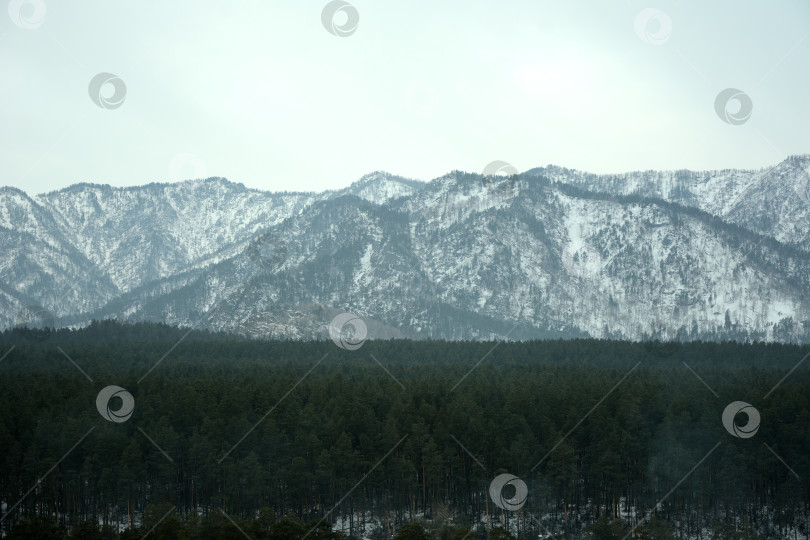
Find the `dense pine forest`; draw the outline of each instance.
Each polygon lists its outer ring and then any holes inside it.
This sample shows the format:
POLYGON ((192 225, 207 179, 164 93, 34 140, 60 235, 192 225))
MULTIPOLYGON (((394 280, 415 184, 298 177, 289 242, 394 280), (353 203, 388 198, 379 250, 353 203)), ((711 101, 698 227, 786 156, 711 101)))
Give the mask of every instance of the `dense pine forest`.
POLYGON ((7 538, 248 538, 297 539, 382 538, 447 540, 528 538, 661 539, 688 538, 724 539, 807 538, 810 497, 810 364, 802 361, 810 346, 722 343, 645 344, 591 339, 519 342, 368 341, 356 350, 344 350, 329 342, 258 341, 149 324, 129 325, 101 322, 77 331, 12 330, 0 335, 0 473, 1 529, 7 538), (747 412, 724 426, 723 412, 736 401, 752 405, 761 420, 758 430, 743 431, 747 412), (493 480, 505 473, 518 477, 493 496, 493 480), (108 410, 97 403, 101 391, 117 386, 108 410), (132 395, 132 416, 118 418, 112 413, 127 406, 126 395, 132 395))

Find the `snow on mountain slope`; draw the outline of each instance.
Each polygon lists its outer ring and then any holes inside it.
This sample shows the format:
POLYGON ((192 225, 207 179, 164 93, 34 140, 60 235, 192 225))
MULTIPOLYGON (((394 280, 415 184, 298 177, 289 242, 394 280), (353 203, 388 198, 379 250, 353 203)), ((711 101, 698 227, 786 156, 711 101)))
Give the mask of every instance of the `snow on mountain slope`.
POLYGON ((346 195, 353 195, 376 204, 385 204, 391 200, 412 195, 424 187, 424 183, 419 181, 396 176, 382 171, 378 171, 366 175, 346 188, 333 193, 330 198, 338 197, 346 195))
POLYGON ((89 311, 104 305, 120 292, 100 268, 87 258, 71 244, 48 210, 42 207, 22 192, 12 188, 0 188, 0 249, 4 255, 0 260, 0 281, 4 293, 0 308, 0 325, 10 326, 15 324, 20 309, 27 305, 41 304, 48 307, 56 316, 76 311, 89 311))
POLYGON ((297 212, 317 199, 317 195, 300 193, 270 193, 252 190, 220 178, 211 178, 206 180, 173 184, 152 184, 136 188, 114 188, 107 186, 79 184, 63 190, 38 196, 37 201, 50 211, 72 244, 95 264, 107 270, 112 281, 124 292, 150 281, 167 277, 203 259, 207 259, 226 246, 246 242, 261 228, 274 225, 297 212))
POLYGON ((706 211, 723 219, 805 250, 810 249, 810 154, 790 157, 777 165, 756 171, 736 170, 704 171, 647 171, 610 175, 596 175, 554 166, 530 170, 527 174, 547 177, 556 182, 574 185, 586 190, 621 195, 638 195, 651 198, 657 198, 706 211))
MULTIPOLYGON (((788 224, 771 206, 787 205, 796 217, 804 210, 788 196, 807 159, 797 157, 760 172, 728 171, 709 173, 638 173, 601 177, 550 167, 510 178, 453 172, 426 184, 381 173, 369 174, 342 191, 319 193, 264 193, 221 179, 126 188, 81 184, 31 199, 18 190, 0 190, 0 238, 11 255, 0 268, 6 287, 0 287, 0 308, 7 326, 14 310, 27 303, 39 302, 67 324, 83 324, 95 317, 154 321, 232 330, 259 337, 324 338, 331 317, 347 310, 363 316, 372 338, 405 336, 462 339, 596 336, 638 339, 648 335, 684 338, 810 340, 810 253, 779 241, 791 236, 788 224), (262 248, 275 254, 263 261, 262 248)), ((795 222, 792 237, 807 235, 807 227, 795 222)))
POLYGON ((157 318, 174 324, 193 325, 210 307, 225 299, 205 323, 214 329, 230 329, 261 337, 323 338, 331 316, 346 310, 363 316, 372 337, 410 336, 455 339, 558 337, 584 335, 638 339, 650 334, 682 338, 795 339, 807 329, 810 307, 810 259, 806 254, 699 212, 658 201, 597 196, 535 177, 495 179, 456 172, 431 183, 412 196, 381 206, 351 196, 318 202, 270 230, 287 248, 285 261, 274 269, 261 268, 245 252, 201 272, 171 293, 143 298, 132 294, 95 315, 136 320, 157 318))

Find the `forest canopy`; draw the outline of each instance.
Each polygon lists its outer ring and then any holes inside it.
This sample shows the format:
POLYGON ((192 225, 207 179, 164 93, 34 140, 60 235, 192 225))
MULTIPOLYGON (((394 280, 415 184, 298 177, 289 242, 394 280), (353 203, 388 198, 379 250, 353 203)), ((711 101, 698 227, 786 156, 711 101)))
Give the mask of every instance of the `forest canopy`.
POLYGON ((719 538, 806 535, 810 468, 810 377, 803 359, 810 347, 759 343, 635 343, 593 339, 517 342, 367 341, 359 350, 341 350, 331 342, 253 341, 223 334, 187 331, 162 325, 100 322, 78 331, 7 330, 0 338, 0 499, 4 506, 1 530, 30 538, 38 527, 57 537, 89 533, 140 539, 157 523, 149 538, 239 538, 245 528, 250 538, 417 537, 421 534, 445 540, 493 537, 619 538, 636 528, 635 538, 681 538, 709 529, 719 538), (750 406, 760 419, 752 434, 744 430, 749 409, 724 426, 722 413, 736 401, 750 406), (490 495, 493 480, 503 474, 519 479, 506 484, 500 501, 490 495), (101 390, 113 389, 107 410, 97 403, 101 390), (126 418, 116 418, 129 394, 134 407, 126 418), (526 499, 517 501, 522 482, 526 499))

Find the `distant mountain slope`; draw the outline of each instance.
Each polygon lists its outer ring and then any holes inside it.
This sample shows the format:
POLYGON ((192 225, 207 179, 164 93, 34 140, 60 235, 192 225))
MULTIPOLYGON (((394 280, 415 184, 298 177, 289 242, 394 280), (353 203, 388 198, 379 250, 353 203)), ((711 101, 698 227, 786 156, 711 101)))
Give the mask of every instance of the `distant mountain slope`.
MULTIPOLYGON (((792 158, 770 170, 784 173, 738 172, 697 174, 645 173, 599 177, 551 167, 507 178, 454 172, 426 184, 382 173, 372 173, 344 190, 314 194, 267 194, 221 179, 126 188, 80 185, 32 199, 15 190, 0 191, 0 240, 10 244, 28 233, 35 248, 28 258, 5 261, 0 299, 5 322, 25 303, 38 302, 59 316, 62 324, 84 324, 94 317, 152 321, 238 331, 252 336, 301 339, 327 337, 327 324, 340 312, 354 312, 365 320, 369 337, 472 339, 594 336, 639 339, 647 336, 716 339, 810 340, 810 253, 780 241, 787 233, 787 223, 774 218, 768 227, 758 216, 767 211, 751 203, 759 185, 771 185, 775 200, 790 200, 787 193, 807 158, 792 158), (87 297, 57 297, 69 281, 87 297), (57 249, 64 251, 63 265, 54 267, 48 254, 57 249), (711 191, 718 200, 705 201, 711 191)), ((804 210, 790 202, 795 216, 804 210)), ((794 226, 797 236, 809 227, 794 226)))
POLYGON ((810 250, 810 155, 790 157, 777 165, 756 171, 732 170, 693 172, 695 171, 649 171, 612 175, 598 175, 552 166, 530 170, 527 174, 546 177, 556 182, 574 185, 585 190, 621 195, 635 194, 646 197, 657 198, 700 209, 734 223, 805 250, 810 250))
POLYGON ((383 204, 391 200, 412 195, 424 187, 426 183, 393 175, 381 171, 377 171, 366 175, 348 187, 333 193, 331 198, 347 195, 353 195, 376 204, 383 204))
POLYGON ((148 185, 134 188, 113 188, 109 186, 81 184, 36 197, 38 202, 49 211, 65 236, 83 255, 105 271, 118 288, 124 292, 150 281, 170 276, 199 261, 207 259, 225 247, 247 241, 261 228, 277 224, 318 199, 318 195, 302 193, 270 193, 248 189, 244 186, 219 178, 211 178, 203 181, 148 185))
POLYGON ((57 315, 96 309, 118 295, 119 291, 102 268, 95 264, 70 242, 63 227, 54 219, 51 212, 21 191, 11 188, 0 188, 0 246, 3 256, 0 261, 0 324, 7 327, 16 323, 15 317, 21 308, 26 305, 41 304, 57 315))

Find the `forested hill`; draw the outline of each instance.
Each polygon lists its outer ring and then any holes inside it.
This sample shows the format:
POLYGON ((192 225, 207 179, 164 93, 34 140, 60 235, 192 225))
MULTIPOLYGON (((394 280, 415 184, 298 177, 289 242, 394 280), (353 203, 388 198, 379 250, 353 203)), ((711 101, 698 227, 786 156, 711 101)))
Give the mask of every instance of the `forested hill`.
POLYGON ((670 344, 592 340, 512 342, 368 341, 355 350, 342 350, 330 341, 296 342, 257 341, 159 326, 97 323, 81 330, 50 333, 17 330, 0 335, 0 501, 5 505, 0 529, 18 538, 29 537, 33 527, 65 528, 76 538, 89 538, 87 521, 122 530, 121 538, 141 538, 157 523, 149 538, 243 538, 236 526, 250 531, 250 538, 329 538, 328 526, 349 537, 376 539, 416 532, 439 539, 484 538, 621 538, 633 528, 640 538, 806 538, 810 480, 810 373, 802 360, 810 348, 773 344, 698 343, 670 344), (513 474, 527 487, 525 501, 511 501, 520 491, 491 496, 492 482, 503 473, 513 474), (740 401, 758 412, 756 430, 742 413, 724 426, 723 412, 740 401), (417 520, 423 529, 404 526, 417 520))

